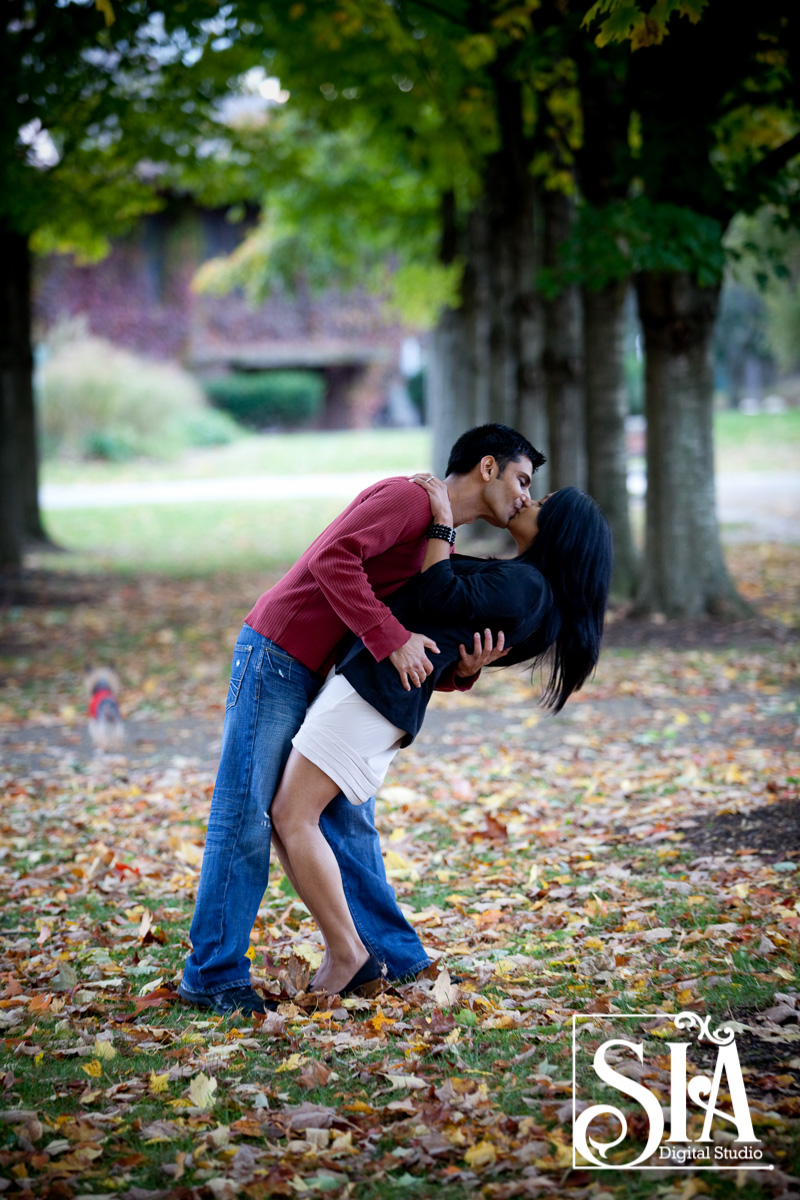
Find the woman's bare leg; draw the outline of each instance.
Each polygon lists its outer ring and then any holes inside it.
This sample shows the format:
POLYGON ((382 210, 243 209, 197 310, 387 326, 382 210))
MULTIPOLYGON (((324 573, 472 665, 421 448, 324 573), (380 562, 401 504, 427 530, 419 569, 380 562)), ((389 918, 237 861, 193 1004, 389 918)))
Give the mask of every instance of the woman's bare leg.
POLYGON ((324 773, 293 748, 272 805, 271 816, 281 844, 290 865, 290 879, 296 879, 296 889, 322 930, 327 950, 326 958, 314 979, 314 985, 333 993, 345 986, 370 957, 357 932, 344 893, 338 863, 319 826, 319 816, 341 789, 324 773))
POLYGON ((294 873, 285 848, 277 832, 273 826, 271 837, 271 846, 275 851, 282 868, 292 887, 304 904, 305 900, 301 892, 299 883, 294 873))
MULTIPOLYGON (((298 897, 310 912, 313 912, 307 899, 302 893, 301 886, 294 873, 285 848, 273 825, 271 841, 282 868, 298 897)), ((319 983, 319 978, 324 976, 327 967, 330 962, 330 954, 326 945, 324 951, 323 962, 312 977, 311 986, 317 988, 324 986, 319 983)))

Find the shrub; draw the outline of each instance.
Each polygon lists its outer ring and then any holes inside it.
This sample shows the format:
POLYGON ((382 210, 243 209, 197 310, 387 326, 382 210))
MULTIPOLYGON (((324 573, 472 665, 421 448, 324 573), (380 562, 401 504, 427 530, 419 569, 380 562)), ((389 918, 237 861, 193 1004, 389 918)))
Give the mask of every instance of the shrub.
POLYGON ((59 345, 38 374, 39 418, 44 454, 123 461, 141 455, 163 459, 171 457, 189 446, 218 444, 231 441, 238 432, 233 420, 207 407, 203 393, 193 378, 176 365, 152 361, 116 347, 100 338, 86 337, 59 345))
POLYGON ((301 370, 241 372, 204 382, 206 394, 216 407, 225 411, 241 424, 256 428, 271 426, 298 426, 306 423, 321 413, 326 383, 320 373, 301 370))

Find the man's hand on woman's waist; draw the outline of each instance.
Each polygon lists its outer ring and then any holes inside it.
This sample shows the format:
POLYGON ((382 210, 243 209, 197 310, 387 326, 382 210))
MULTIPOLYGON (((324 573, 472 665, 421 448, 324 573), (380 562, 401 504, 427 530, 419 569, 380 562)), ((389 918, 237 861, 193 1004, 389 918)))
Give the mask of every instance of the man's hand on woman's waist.
POLYGON ((419 688, 433 670, 433 666, 425 652, 427 648, 438 655, 439 651, 437 644, 432 638, 413 632, 407 641, 389 655, 389 659, 397 670, 405 690, 410 691, 412 685, 419 688))

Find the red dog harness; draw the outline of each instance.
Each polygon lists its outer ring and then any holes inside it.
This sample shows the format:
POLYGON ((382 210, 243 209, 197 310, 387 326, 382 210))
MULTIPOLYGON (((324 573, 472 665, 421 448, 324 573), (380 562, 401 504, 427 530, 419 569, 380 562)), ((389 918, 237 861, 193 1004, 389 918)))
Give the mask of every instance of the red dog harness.
POLYGON ((88 715, 93 719, 97 719, 99 706, 103 701, 108 700, 115 702, 115 698, 113 692, 107 688, 99 688, 91 697, 88 708, 88 715))

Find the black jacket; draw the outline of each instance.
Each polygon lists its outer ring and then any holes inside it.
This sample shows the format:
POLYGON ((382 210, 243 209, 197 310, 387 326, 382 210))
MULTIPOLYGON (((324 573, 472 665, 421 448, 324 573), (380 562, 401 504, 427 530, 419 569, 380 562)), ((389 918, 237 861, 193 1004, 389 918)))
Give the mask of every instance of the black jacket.
POLYGON ((535 567, 512 560, 483 560, 454 557, 417 575, 389 599, 389 607, 407 629, 433 637, 441 653, 428 653, 434 668, 421 687, 405 691, 397 671, 388 657, 378 663, 358 638, 345 647, 336 668, 376 710, 409 735, 403 744, 409 745, 421 727, 428 702, 438 679, 459 657, 459 645, 472 646, 474 633, 490 628, 494 636, 502 629, 508 647, 531 635, 541 625, 553 603, 550 586, 535 567))

